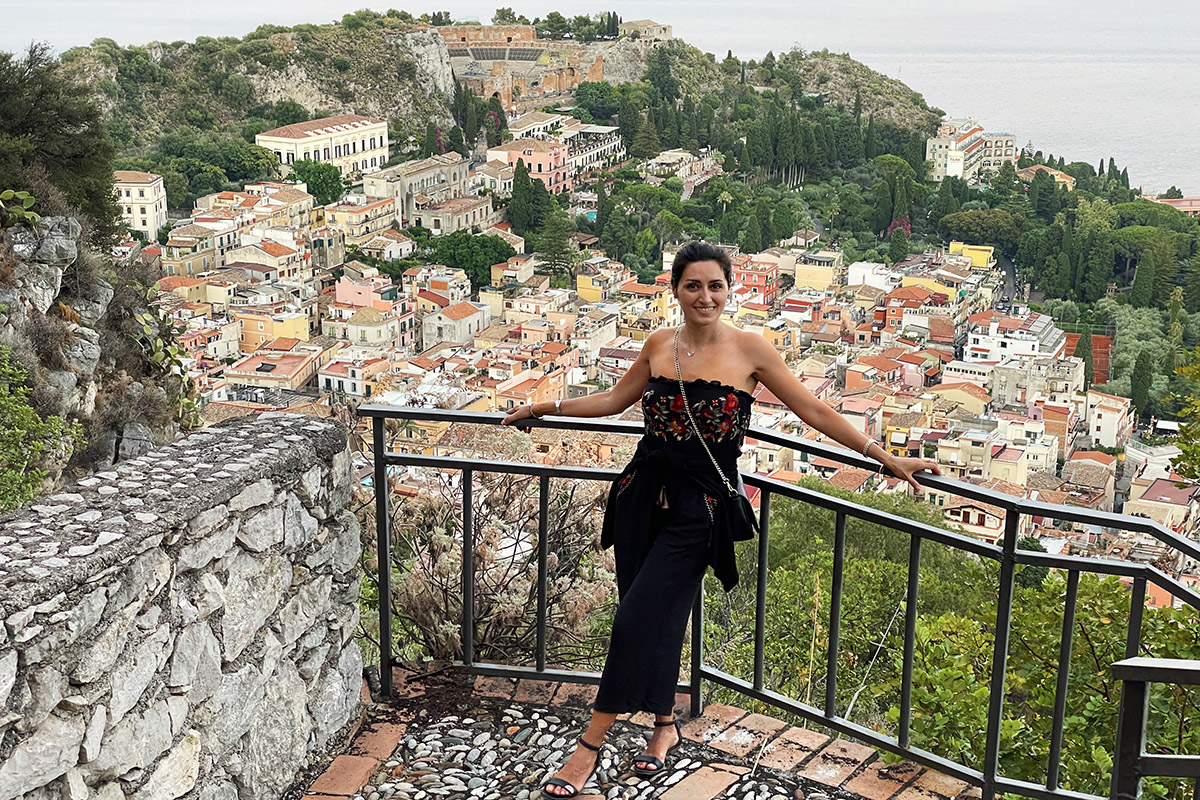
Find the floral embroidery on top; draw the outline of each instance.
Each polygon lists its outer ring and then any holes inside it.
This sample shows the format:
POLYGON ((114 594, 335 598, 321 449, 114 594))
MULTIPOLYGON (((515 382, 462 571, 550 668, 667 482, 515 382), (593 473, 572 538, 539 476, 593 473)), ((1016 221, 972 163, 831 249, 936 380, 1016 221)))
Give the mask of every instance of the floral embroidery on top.
MULTIPOLYGON (((692 412, 706 439, 713 442, 721 442, 730 437, 742 435, 748 427, 750 416, 736 393, 729 392, 718 396, 691 400, 692 412)), ((643 396, 643 411, 648 433, 661 438, 683 441, 695 436, 695 432, 688 418, 682 397, 678 392, 666 393, 647 391, 643 396)))

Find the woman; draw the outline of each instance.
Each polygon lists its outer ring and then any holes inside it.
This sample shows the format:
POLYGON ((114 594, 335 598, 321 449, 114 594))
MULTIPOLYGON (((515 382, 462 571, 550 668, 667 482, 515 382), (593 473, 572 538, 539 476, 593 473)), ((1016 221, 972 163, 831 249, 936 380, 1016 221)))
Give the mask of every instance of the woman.
POLYGON ((596 768, 601 742, 618 714, 645 711, 656 715, 655 729, 645 753, 635 757, 635 773, 649 777, 666 770, 665 758, 683 739, 673 713, 684 631, 705 570, 710 564, 728 591, 737 581, 733 541, 753 536, 736 494, 737 459, 750 418, 753 391, 760 382, 808 424, 847 447, 877 460, 916 489, 915 471, 941 471, 933 460, 894 457, 811 394, 787 367, 778 353, 762 336, 735 328, 721 321, 731 282, 731 262, 726 251, 700 241, 682 246, 673 262, 671 285, 685 320, 681 327, 659 330, 647 339, 636 362, 611 390, 583 397, 518 407, 503 420, 507 426, 547 414, 587 417, 616 415, 641 399, 646 427, 634 457, 612 486, 605 514, 602 545, 613 545, 620 601, 613 622, 611 643, 589 726, 563 768, 541 788, 544 798, 575 798, 596 768))

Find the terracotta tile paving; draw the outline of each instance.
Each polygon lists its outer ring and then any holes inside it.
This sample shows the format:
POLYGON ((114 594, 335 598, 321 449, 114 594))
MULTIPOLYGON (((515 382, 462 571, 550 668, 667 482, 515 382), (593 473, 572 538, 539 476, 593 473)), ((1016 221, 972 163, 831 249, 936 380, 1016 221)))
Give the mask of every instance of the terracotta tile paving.
MULTIPOLYGON (((953 778, 907 762, 888 765, 870 748, 845 739, 834 740, 815 731, 794 727, 772 717, 721 704, 709 704, 702 715, 682 726, 691 747, 709 745, 712 753, 674 784, 654 791, 649 797, 665 800, 715 800, 728 797, 768 772, 791 779, 797 798, 824 792, 846 800, 979 800, 979 790, 953 778)), ((453 669, 443 683, 427 686, 425 678, 409 680, 415 674, 397 666, 395 703, 368 707, 371 719, 358 731, 344 755, 337 756, 327 770, 315 780, 300 800, 350 800, 369 784, 377 784, 405 771, 404 765, 386 769, 383 763, 396 757, 417 712, 451 686, 460 709, 488 703, 500 708, 521 704, 567 710, 577 716, 594 700, 595 687, 528 679, 456 676, 453 669)), ((686 719, 689 697, 677 695, 677 715, 686 719)), ((629 723, 648 725, 654 717, 634 714, 629 723)), ((591 784, 579 797, 602 797, 591 784)), ((457 800, 459 792, 442 796, 457 800)), ((420 774, 419 770, 410 770, 408 776, 420 774)))

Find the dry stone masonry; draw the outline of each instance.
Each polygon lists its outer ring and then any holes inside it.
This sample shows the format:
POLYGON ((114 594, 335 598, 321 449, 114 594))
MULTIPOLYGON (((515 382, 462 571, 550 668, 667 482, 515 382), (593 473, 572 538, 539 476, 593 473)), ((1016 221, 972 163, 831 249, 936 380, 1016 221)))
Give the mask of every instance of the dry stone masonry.
POLYGON ((74 486, 0 519, 0 799, 63 800, 264 800, 278 798, 350 720, 360 700, 362 657, 352 637, 358 621, 360 537, 357 522, 347 508, 351 475, 345 431, 337 424, 294 415, 266 414, 209 429, 80 481, 74 486))

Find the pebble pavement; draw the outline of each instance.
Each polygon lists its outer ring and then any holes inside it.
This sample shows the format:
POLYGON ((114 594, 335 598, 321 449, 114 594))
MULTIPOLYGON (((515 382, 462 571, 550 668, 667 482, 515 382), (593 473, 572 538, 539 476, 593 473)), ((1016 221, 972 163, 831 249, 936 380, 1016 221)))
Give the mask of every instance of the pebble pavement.
MULTIPOLYGON (((558 769, 587 723, 587 712, 565 709, 536 709, 515 704, 492 709, 480 708, 468 716, 449 715, 423 719, 420 712, 408 725, 405 735, 392 757, 354 800, 431 800, 469 798, 488 800, 540 798, 540 785, 558 769)), ((670 758, 663 776, 649 780, 632 774, 632 758, 643 750, 648 736, 647 729, 619 720, 611 730, 601 753, 598 769, 580 796, 633 799, 661 797, 691 773, 712 760, 728 760, 727 754, 717 758, 711 749, 687 740, 670 758)), ((761 768, 741 776, 720 796, 742 800, 789 800, 803 796, 801 783, 761 768)))

